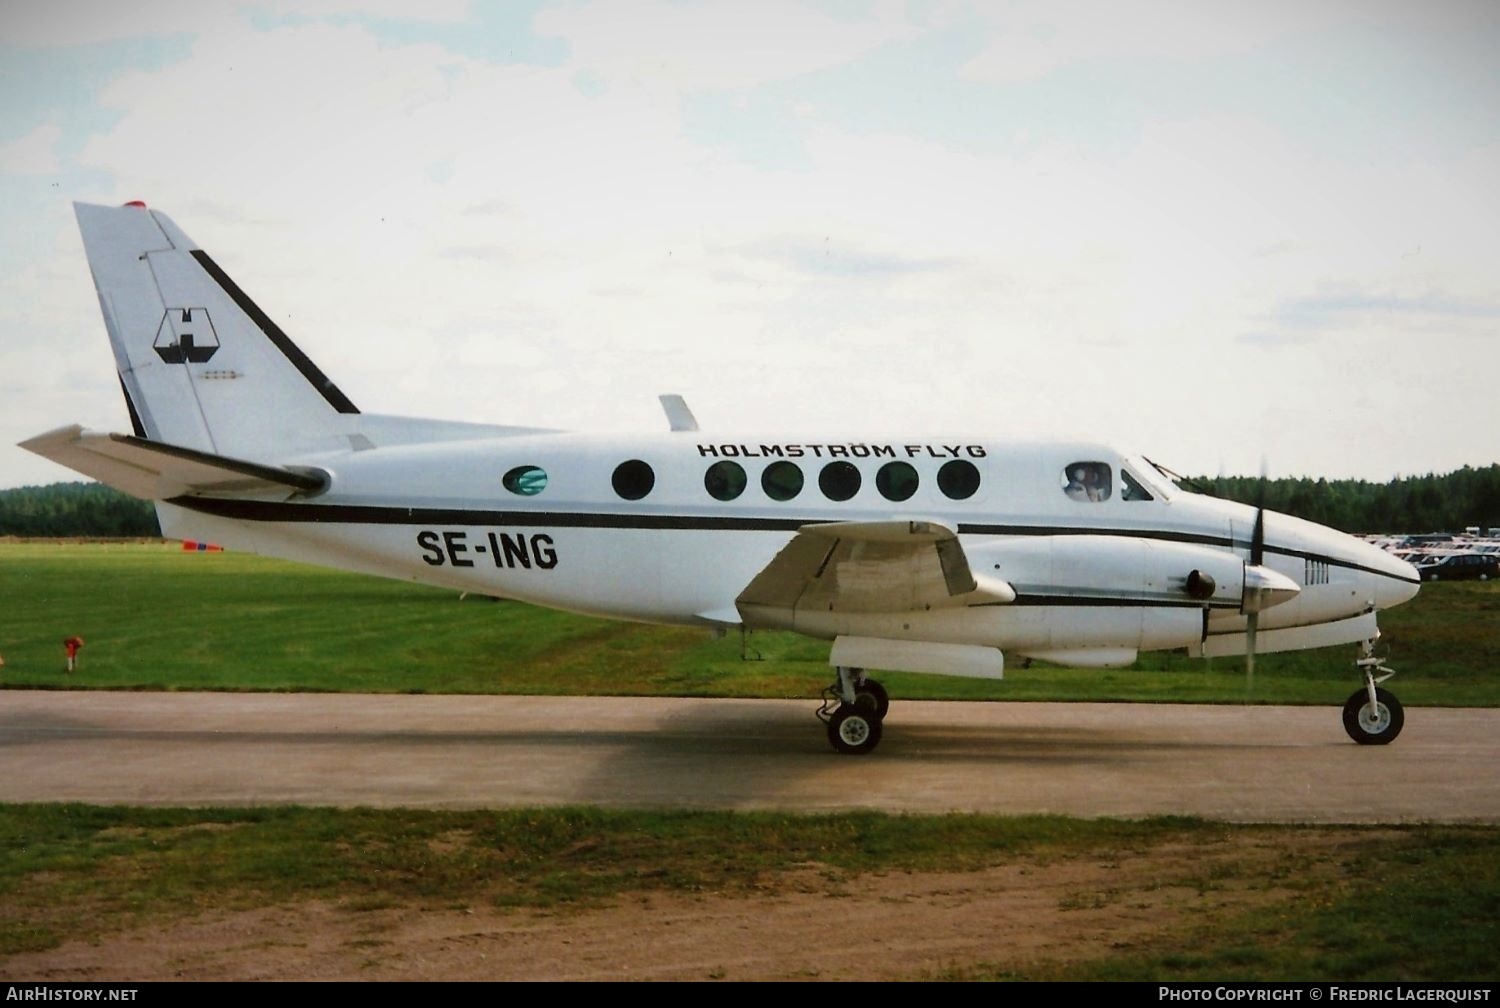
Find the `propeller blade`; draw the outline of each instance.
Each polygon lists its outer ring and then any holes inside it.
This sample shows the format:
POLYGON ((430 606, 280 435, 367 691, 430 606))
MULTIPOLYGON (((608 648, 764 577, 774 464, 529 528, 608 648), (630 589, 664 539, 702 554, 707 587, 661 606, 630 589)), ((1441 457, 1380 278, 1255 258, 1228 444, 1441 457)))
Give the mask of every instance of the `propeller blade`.
POLYGON ((1264 515, 1268 481, 1265 466, 1263 462, 1257 494, 1256 513, 1252 536, 1250 561, 1253 566, 1261 566, 1264 558, 1264 515))
POLYGON ((1251 612, 1247 618, 1247 643, 1245 667, 1246 671, 1246 696, 1247 702, 1253 693, 1256 646, 1256 638, 1258 627, 1258 612, 1251 612))
POLYGON ((1250 563, 1254 566, 1262 566, 1264 557, 1264 508, 1258 506, 1253 530, 1250 555, 1250 563))
MULTIPOLYGON (((1257 492, 1256 515, 1252 535, 1250 555, 1250 565, 1257 568, 1263 566, 1264 556, 1264 524, 1265 504, 1268 481, 1265 461, 1263 457, 1259 484, 1257 492)), ((1255 658, 1259 608, 1250 611, 1247 618, 1246 663, 1246 700, 1250 699, 1253 693, 1255 658)))

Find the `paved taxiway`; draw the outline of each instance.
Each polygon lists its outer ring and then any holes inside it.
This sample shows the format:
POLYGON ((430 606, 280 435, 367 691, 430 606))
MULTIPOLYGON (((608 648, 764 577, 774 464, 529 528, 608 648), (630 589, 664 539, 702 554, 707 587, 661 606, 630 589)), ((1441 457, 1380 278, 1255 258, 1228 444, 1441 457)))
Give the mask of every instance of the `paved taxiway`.
POLYGON ((1188 814, 1242 821, 1357 822, 1500 822, 1500 709, 1408 709, 1405 733, 1390 747, 1360 747, 1346 740, 1336 708, 895 701, 880 750, 866 758, 834 755, 808 701, 464 696, 71 692, 0 690, 0 800, 170 805, 313 804, 460 808, 571 804, 738 809, 1041 812, 1097 816, 1188 814))

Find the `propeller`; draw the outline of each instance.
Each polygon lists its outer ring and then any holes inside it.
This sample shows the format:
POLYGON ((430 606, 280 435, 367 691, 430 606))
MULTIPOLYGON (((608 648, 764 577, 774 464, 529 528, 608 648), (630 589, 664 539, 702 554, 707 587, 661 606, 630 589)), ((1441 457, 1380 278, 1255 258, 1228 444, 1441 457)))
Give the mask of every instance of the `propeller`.
POLYGON ((1265 566, 1265 504, 1267 481, 1263 470, 1260 486, 1257 494, 1256 513, 1250 544, 1250 555, 1244 565, 1243 597, 1241 611, 1246 617, 1246 677, 1247 701, 1253 688, 1259 614, 1263 610, 1289 601, 1299 594, 1300 586, 1289 577, 1265 566))
MULTIPOLYGON (((1257 494, 1256 515, 1252 534, 1249 566, 1256 568, 1262 568, 1264 556, 1264 517, 1267 480, 1264 462, 1257 494)), ((1247 614, 1246 681, 1246 695, 1247 703, 1253 694, 1256 647, 1256 638, 1258 629, 1259 605, 1254 605, 1247 614)))

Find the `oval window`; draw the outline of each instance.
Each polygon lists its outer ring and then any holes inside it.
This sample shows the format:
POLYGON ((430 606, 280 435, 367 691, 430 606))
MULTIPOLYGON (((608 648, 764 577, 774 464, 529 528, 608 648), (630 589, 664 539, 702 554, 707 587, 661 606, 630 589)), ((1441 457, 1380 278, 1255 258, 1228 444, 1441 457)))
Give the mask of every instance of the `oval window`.
POLYGON ((826 497, 834 501, 845 501, 853 497, 858 491, 861 485, 861 475, 857 467, 846 461, 836 461, 824 466, 819 475, 819 488, 826 497))
POLYGON ((908 463, 899 461, 885 464, 876 473, 876 486, 880 494, 888 500, 897 502, 907 500, 913 496, 919 485, 919 477, 915 468, 908 463))
POLYGON ((627 500, 639 500, 648 495, 654 487, 654 472, 650 465, 640 460, 630 460, 617 465, 612 477, 612 484, 615 491, 619 496, 627 500))
POLYGON ((977 490, 980 483, 980 475, 976 467, 968 460, 951 460, 940 468, 937 477, 937 483, 942 493, 950 499, 960 500, 970 498, 977 490))
POLYGON ((537 466, 527 465, 513 468, 502 477, 502 486, 512 493, 523 496, 533 496, 542 492, 547 487, 548 477, 544 470, 537 466))
POLYGON ((732 501, 742 494, 747 484, 747 477, 745 471, 738 463, 726 460, 714 463, 705 473, 704 482, 707 492, 716 499, 722 501, 732 501))
POLYGON ((763 489, 767 496, 776 501, 786 501, 795 498, 802 489, 804 481, 803 473, 796 464, 786 461, 777 461, 768 466, 763 472, 761 481, 763 489))

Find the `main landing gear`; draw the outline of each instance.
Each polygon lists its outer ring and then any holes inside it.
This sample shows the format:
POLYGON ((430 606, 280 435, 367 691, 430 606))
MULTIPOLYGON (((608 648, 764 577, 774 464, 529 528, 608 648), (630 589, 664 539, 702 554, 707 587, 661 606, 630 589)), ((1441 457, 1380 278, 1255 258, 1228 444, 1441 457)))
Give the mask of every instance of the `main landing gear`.
POLYGON ((882 722, 889 708, 889 696, 881 683, 867 677, 864 670, 838 666, 837 680, 823 691, 824 702, 816 714, 826 723, 829 741, 839 753, 861 755, 874 751, 882 736, 882 722))
POLYGON ((1382 745, 1390 743, 1398 736, 1404 726, 1404 712, 1401 704, 1392 693, 1378 686, 1396 673, 1381 663, 1381 659, 1374 654, 1375 642, 1373 638, 1360 644, 1360 655, 1355 662, 1365 681, 1365 685, 1350 696, 1343 707, 1343 724, 1348 735, 1356 742, 1363 745, 1382 745))

